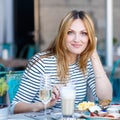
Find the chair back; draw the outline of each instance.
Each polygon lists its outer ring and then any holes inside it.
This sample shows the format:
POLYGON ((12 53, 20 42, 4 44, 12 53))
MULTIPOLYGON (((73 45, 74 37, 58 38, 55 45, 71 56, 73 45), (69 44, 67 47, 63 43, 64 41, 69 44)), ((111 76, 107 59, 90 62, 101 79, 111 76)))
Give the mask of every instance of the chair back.
POLYGON ((27 55, 27 59, 30 59, 35 53, 35 47, 31 45, 30 44, 27 55))
POLYGON ((36 53, 36 49, 35 45, 25 45, 21 51, 20 54, 19 58, 22 58, 29 59, 36 53))
POLYGON ((2 64, 0 62, 0 71, 6 71, 6 67, 2 64))
POLYGON ((22 76, 24 71, 14 71, 8 74, 7 75, 8 89, 8 94, 10 102, 11 103, 16 94, 19 87, 19 85, 21 81, 22 76))
POLYGON ((110 80, 113 88, 113 101, 120 101, 120 78, 116 77, 115 74, 115 73, 117 69, 120 65, 120 59, 119 59, 115 61, 113 65, 112 71, 110 76, 110 80))
POLYGON ((24 71, 11 71, 9 72, 0 72, 0 75, 4 76, 7 81, 8 87, 8 94, 10 103, 11 103, 16 94, 19 87, 19 85, 21 81, 22 76, 24 71))

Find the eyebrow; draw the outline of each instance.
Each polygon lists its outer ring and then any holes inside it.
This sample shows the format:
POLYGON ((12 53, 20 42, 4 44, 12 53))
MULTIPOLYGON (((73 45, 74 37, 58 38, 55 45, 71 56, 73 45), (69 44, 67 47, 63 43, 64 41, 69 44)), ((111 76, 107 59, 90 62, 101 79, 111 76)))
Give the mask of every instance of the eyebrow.
MULTIPOLYGON (((69 27, 68 32, 69 30, 76 31, 74 29, 70 28, 69 27)), ((86 29, 85 29, 81 30, 80 31, 88 32, 87 31, 86 29)))

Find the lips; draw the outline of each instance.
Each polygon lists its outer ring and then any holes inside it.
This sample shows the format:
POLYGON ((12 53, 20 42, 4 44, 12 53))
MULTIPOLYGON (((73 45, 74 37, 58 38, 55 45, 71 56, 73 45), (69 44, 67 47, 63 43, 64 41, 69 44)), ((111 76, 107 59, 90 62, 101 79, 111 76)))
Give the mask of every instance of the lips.
POLYGON ((78 48, 82 45, 79 44, 72 44, 73 47, 78 48))

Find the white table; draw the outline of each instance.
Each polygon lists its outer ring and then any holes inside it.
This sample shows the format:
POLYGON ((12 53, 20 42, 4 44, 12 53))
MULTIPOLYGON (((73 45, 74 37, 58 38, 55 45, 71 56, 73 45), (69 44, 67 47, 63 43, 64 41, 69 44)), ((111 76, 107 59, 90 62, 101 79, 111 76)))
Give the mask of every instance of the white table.
POLYGON ((40 112, 35 112, 37 113, 34 112, 30 112, 32 113, 27 113, 13 114, 8 116, 8 120, 43 120, 44 116, 44 115, 43 111, 42 113, 40 112))
MULTIPOLYGON (((44 115, 44 111, 40 111, 42 112, 31 112, 27 113, 15 114, 9 115, 8 120, 44 120, 45 116, 44 115)), ((56 120, 56 119, 61 117, 62 114, 61 109, 57 108, 53 110, 51 109, 47 109, 47 112, 46 110, 48 120, 56 120)))
MULTIPOLYGON (((43 120, 44 119, 44 112, 30 112, 30 113, 20 113, 20 114, 13 114, 8 116, 8 120, 43 120)), ((50 113, 47 114, 47 115, 49 119, 48 120, 55 120, 50 117, 50 113), (49 118, 50 117, 50 118, 49 118)))
POLYGON ((8 120, 35 120, 26 116, 24 115, 26 114, 12 114, 14 115, 9 115, 8 118, 8 120))

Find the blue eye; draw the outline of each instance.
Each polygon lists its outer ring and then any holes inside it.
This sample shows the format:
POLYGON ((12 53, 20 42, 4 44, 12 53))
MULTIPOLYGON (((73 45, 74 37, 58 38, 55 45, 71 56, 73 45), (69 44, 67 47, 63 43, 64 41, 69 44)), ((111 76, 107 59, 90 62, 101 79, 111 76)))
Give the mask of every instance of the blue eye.
POLYGON ((86 32, 81 32, 81 35, 86 36, 89 34, 86 32))
POLYGON ((73 34, 73 31, 68 31, 67 33, 68 35, 73 34))

